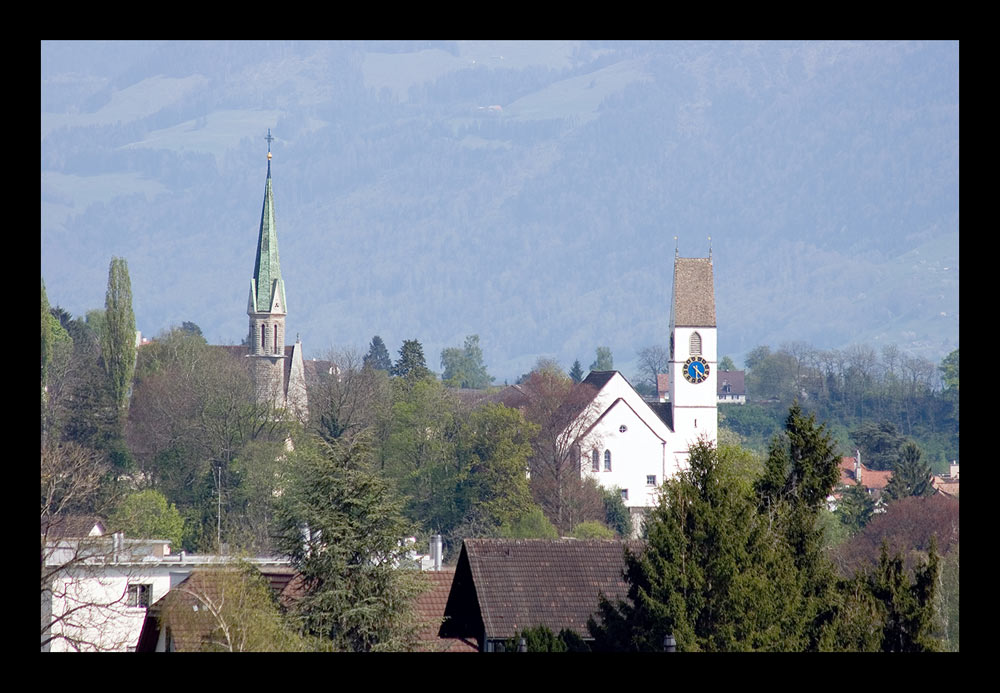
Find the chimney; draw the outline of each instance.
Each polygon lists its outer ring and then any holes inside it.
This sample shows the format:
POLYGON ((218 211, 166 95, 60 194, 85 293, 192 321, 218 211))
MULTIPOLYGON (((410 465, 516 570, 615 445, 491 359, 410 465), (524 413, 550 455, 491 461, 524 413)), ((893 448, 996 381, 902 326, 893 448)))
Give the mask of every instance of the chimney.
POLYGON ((431 537, 430 547, 430 551, 432 563, 432 570, 437 571, 441 571, 442 555, 442 538, 440 534, 436 534, 431 537))

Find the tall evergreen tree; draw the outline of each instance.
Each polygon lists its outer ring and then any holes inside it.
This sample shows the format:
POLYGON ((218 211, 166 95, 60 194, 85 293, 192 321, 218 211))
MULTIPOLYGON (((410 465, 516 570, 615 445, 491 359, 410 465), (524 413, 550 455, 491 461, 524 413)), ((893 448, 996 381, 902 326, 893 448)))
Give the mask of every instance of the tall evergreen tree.
POLYGON ((813 415, 806 417, 796 401, 789 411, 783 435, 772 442, 764 474, 756 485, 761 512, 774 517, 793 555, 804 600, 800 613, 809 650, 820 647, 824 626, 830 621, 835 577, 833 566, 823 553, 823 529, 818 520, 828 495, 839 478, 839 459, 831 437, 824 425, 817 426, 813 415))
POLYGON ((661 500, 647 521, 648 539, 644 552, 626 557, 626 578, 629 584, 628 599, 615 605, 605 600, 600 605, 601 624, 592 619, 588 625, 597 651, 662 651, 664 636, 672 633, 680 651, 721 651, 798 649, 793 646, 800 604, 793 561, 787 547, 769 532, 767 517, 758 513, 750 486, 734 481, 731 460, 703 442, 691 449, 688 469, 664 484, 661 500))
POLYGON ((127 410, 128 398, 135 366, 136 353, 135 342, 136 335, 131 286, 127 263, 124 258, 113 257, 109 267, 104 319, 101 334, 101 350, 103 362, 110 381, 114 400, 122 418, 127 410))
POLYGON ((422 346, 420 342, 415 340, 404 340, 399 352, 399 358, 393 366, 390 374, 409 379, 422 379, 432 375, 431 371, 427 368, 422 346))
POLYGON ((392 370, 392 363, 387 349, 382 338, 378 335, 374 335, 370 343, 369 349, 363 360, 363 365, 379 370, 388 372, 392 370))
POLYGON ((584 373, 581 365, 579 359, 575 360, 569 373, 569 377, 573 380, 574 383, 581 383, 584 377, 584 373))
POLYGON ((910 496, 924 497, 933 494, 932 477, 930 465, 921 461, 922 452, 914 442, 910 441, 902 446, 891 478, 886 488, 886 495, 892 500, 896 500, 910 496))
POLYGON ((419 571, 400 569, 400 562, 405 561, 407 548, 402 540, 413 532, 402 515, 402 502, 379 475, 370 471, 371 463, 368 447, 358 438, 347 441, 340 439, 328 444, 313 438, 301 441, 289 456, 290 482, 284 490, 277 506, 278 547, 288 556, 302 577, 305 593, 291 611, 304 633, 330 640, 337 651, 398 651, 412 648, 416 624, 412 612, 412 601, 421 589, 419 571))

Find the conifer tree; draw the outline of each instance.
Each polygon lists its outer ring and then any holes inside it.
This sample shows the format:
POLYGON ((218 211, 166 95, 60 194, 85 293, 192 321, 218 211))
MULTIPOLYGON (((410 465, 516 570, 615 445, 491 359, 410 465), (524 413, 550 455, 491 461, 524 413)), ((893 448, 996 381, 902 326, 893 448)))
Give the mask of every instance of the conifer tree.
POLYGON ((379 335, 375 335, 372 339, 370 343, 369 349, 363 360, 363 365, 379 370, 389 372, 392 368, 392 363, 387 349, 382 339, 379 335))
POLYGON ((399 352, 399 358, 393 366, 390 374, 412 380, 425 378, 432 375, 431 371, 427 368, 422 346, 418 340, 404 340, 399 352))
POLYGON ((930 465, 921 461, 922 452, 914 442, 908 441, 902 447, 891 478, 886 488, 886 494, 890 500, 896 500, 910 496, 924 497, 933 494, 932 475, 930 465))
POLYGON ((571 369, 569 373, 569 377, 573 380, 574 383, 578 383, 582 382, 584 375, 583 369, 578 359, 575 360, 571 369))
POLYGON ((303 633, 332 641, 335 651, 396 651, 409 649, 413 645, 416 624, 410 607, 422 588, 418 571, 402 569, 400 564, 406 560, 407 547, 402 540, 413 532, 402 514, 402 503, 385 480, 370 470, 372 464, 368 446, 360 436, 349 440, 339 439, 329 444, 313 437, 299 442, 289 457, 290 482, 277 503, 277 545, 302 576, 305 594, 291 610, 303 633))
POLYGON ((109 267, 108 284, 106 296, 105 313, 100 337, 102 358, 111 386, 114 399, 121 417, 126 413, 135 365, 136 352, 135 345, 135 319, 133 310, 131 285, 126 259, 113 256, 109 267))

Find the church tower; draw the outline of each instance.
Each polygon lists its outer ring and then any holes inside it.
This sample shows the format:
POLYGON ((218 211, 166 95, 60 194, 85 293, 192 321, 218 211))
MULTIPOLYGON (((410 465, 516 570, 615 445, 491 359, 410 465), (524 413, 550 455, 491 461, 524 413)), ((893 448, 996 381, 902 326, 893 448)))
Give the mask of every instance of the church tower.
POLYGON ((259 397, 273 400, 276 406, 285 408, 285 379, 286 367, 285 330, 286 308, 284 284, 280 270, 272 188, 270 143, 273 139, 268 129, 268 164, 264 198, 259 231, 254 272, 251 280, 247 311, 249 318, 249 355, 259 397))
POLYGON ((689 448, 702 438, 717 445, 717 343, 713 269, 710 252, 709 258, 675 258, 669 346, 670 396, 674 437, 673 451, 675 459, 686 461, 689 448))

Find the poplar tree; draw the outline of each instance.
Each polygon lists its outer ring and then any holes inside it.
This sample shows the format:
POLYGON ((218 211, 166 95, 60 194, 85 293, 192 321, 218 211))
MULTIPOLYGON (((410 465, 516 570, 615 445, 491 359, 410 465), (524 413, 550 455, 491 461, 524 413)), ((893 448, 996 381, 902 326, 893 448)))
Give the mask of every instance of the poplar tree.
POLYGON ((109 378, 114 398, 119 414, 123 419, 128 407, 128 398, 135 366, 136 349, 135 344, 135 318, 133 310, 131 286, 126 259, 113 256, 109 269, 105 306, 105 316, 100 334, 102 355, 105 370, 109 378))

